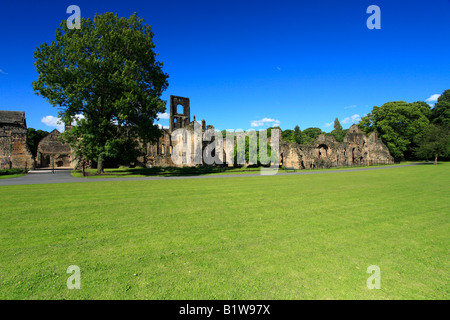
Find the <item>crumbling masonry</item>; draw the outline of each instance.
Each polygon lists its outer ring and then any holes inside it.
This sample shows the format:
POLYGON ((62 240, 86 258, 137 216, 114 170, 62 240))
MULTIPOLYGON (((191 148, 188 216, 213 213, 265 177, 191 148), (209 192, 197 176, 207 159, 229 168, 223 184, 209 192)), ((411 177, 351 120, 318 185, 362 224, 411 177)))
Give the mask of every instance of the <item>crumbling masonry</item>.
POLYGON ((343 142, 337 142, 333 136, 320 135, 314 145, 303 145, 281 141, 280 144, 280 165, 297 169, 310 169, 318 167, 330 167, 365 164, 370 165, 379 163, 388 164, 393 163, 394 159, 390 154, 388 149, 378 137, 376 133, 372 132, 369 136, 365 135, 356 124, 351 126, 346 135, 343 142))
POLYGON ((28 169, 34 169, 34 162, 33 157, 27 142, 27 126, 24 112, 14 111, 0 111, 0 169, 9 169, 13 168, 28 169))
MULTIPOLYGON (((390 154, 388 149, 374 131, 368 136, 361 131, 357 125, 352 125, 346 135, 343 142, 337 142, 334 137, 321 134, 313 145, 302 145, 280 140, 279 165, 297 169, 305 169, 365 164, 387 163, 393 163, 393 158, 390 154)), ((137 163, 148 167, 153 166, 167 167, 174 166, 171 155, 176 144, 172 139, 172 131, 179 129, 185 129, 190 133, 191 145, 194 145, 194 128, 200 128, 203 133, 209 129, 214 129, 212 125, 207 126, 205 120, 197 122, 194 115, 192 122, 190 114, 190 103, 189 98, 174 96, 170 96, 170 107, 169 128, 161 128, 161 135, 156 142, 148 145, 146 154, 137 159, 137 163)), ((33 168, 35 162, 27 145, 26 138, 26 125, 24 112, 0 111, 0 169, 7 168, 33 168)), ((38 167, 65 167, 76 168, 77 164, 70 146, 60 141, 59 131, 55 130, 42 139, 38 146, 38 152, 36 163, 38 167)), ((190 156, 183 153, 182 157, 192 157, 189 166, 197 165, 193 161, 195 151, 192 147, 190 156)), ((225 160, 226 141, 224 140, 221 151, 225 160)))

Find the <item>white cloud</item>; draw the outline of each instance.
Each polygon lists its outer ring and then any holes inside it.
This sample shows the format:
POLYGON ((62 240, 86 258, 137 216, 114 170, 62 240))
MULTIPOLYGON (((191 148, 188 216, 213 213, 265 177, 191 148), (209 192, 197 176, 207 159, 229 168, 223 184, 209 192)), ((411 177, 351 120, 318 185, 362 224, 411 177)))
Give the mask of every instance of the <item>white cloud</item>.
POLYGON ((74 121, 70 124, 75 125, 76 125, 76 123, 80 120, 85 118, 86 117, 82 114, 77 114, 76 116, 75 114, 75 118, 74 121))
POLYGON ((169 119, 170 117, 168 113, 166 112, 162 113, 158 113, 157 116, 159 119, 169 119))
POLYGON ((334 123, 335 122, 331 122, 329 123, 325 123, 324 127, 325 125, 325 127, 329 127, 333 125, 334 123))
POLYGON ((50 127, 52 127, 58 129, 58 131, 63 132, 64 130, 64 125, 58 117, 54 117, 54 116, 49 115, 44 117, 41 120, 41 122, 50 127))
MULTIPOLYGON (((65 128, 64 124, 60 118, 53 116, 49 115, 42 118, 41 121, 43 123, 50 127, 56 128, 59 132, 63 132, 65 128)), ((75 115, 73 120, 71 124, 74 126, 76 125, 78 120, 83 119, 85 118, 83 114, 79 114, 75 115)))
POLYGON ((424 101, 431 102, 437 101, 440 96, 440 94, 434 94, 432 95, 427 99, 424 101))
POLYGON ((361 116, 357 114, 355 114, 350 117, 348 117, 344 118, 341 122, 342 124, 346 124, 353 123, 351 124, 357 123, 361 120, 361 116))
POLYGON ((276 66, 277 70, 281 71, 281 67, 277 66, 277 68, 276 66))
POLYGON ((0 70, 0 74, 4 74, 6 75, 9 73, 4 72, 1 68, 0 70))
POLYGON ((278 126, 280 125, 280 121, 275 119, 268 118, 264 118, 260 120, 256 120, 250 121, 251 128, 252 127, 258 127, 266 125, 269 127, 270 126, 278 126))
POLYGON ((358 106, 356 105, 350 105, 345 107, 344 108, 344 109, 348 109, 355 108, 358 106))
POLYGON ((160 124, 157 124, 160 130, 161 129, 169 129, 169 126, 164 126, 160 124))

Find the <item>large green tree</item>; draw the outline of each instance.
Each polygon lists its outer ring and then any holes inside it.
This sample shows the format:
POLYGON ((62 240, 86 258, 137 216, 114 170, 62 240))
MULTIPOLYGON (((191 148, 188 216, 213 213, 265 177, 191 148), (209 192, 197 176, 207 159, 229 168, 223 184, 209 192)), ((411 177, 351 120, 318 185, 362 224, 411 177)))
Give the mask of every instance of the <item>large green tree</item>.
POLYGON ((157 113, 165 111, 165 102, 160 99, 162 92, 168 87, 167 76, 162 70, 163 63, 157 60, 151 27, 133 13, 128 19, 109 13, 95 15, 94 19, 82 19, 80 29, 68 29, 65 20, 56 31, 55 40, 49 44, 45 43, 39 46, 35 53, 35 65, 39 74, 38 80, 32 83, 37 94, 43 96, 54 106, 60 108, 59 115, 66 124, 70 124, 80 113, 85 118, 63 135, 76 151, 79 156, 98 163, 98 173, 103 172, 103 161, 105 157, 113 157, 120 153, 122 142, 127 139, 139 139, 144 143, 154 141, 160 132, 154 121, 157 117, 157 113))
POLYGON ((424 102, 417 102, 409 103, 402 101, 386 102, 380 107, 375 106, 370 113, 363 117, 358 125, 367 134, 376 131, 382 140, 387 146, 392 156, 398 159, 411 156, 416 145, 414 143, 415 136, 425 131, 429 124, 429 118, 431 113, 430 106, 424 102))
POLYGON ((446 89, 439 97, 437 102, 431 111, 431 115, 430 118, 431 122, 437 125, 448 127, 450 127, 450 89, 446 89))
POLYGON ((416 137, 417 146, 415 152, 417 156, 425 159, 434 158, 434 164, 437 164, 439 156, 450 156, 450 130, 448 127, 431 124, 430 126, 416 137))

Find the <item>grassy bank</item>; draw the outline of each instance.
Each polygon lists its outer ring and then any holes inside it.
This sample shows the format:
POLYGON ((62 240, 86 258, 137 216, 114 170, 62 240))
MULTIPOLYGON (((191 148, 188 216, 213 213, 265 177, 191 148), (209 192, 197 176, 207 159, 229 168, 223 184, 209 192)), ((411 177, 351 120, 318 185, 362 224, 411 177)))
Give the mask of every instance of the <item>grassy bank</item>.
POLYGON ((290 175, 225 179, 197 179, 142 181, 116 181, 44 185, 0 186, 1 213, 0 254, 0 299, 448 299, 450 287, 449 274, 449 197, 450 165, 443 164, 438 166, 426 165, 379 170, 315 175, 290 175), (366 285, 367 267, 375 264, 381 268, 381 290, 369 290, 366 285), (75 264, 81 268, 81 290, 68 290, 66 268, 75 264))

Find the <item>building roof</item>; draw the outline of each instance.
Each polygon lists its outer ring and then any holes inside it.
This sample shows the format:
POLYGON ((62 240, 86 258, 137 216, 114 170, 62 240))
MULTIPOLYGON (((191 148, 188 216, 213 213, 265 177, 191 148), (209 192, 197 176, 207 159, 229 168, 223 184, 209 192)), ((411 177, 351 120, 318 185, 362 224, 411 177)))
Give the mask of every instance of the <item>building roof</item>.
POLYGON ((0 109, 0 123, 12 124, 21 123, 25 123, 25 112, 21 111, 1 111, 0 109))

